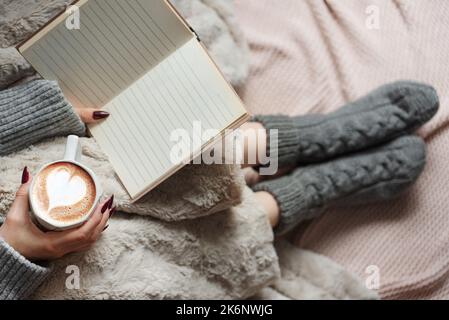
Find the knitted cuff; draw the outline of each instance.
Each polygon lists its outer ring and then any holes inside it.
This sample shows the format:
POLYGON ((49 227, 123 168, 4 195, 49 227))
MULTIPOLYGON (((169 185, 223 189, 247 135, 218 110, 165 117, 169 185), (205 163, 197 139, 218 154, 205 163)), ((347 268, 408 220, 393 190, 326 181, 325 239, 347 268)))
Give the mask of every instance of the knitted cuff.
POLYGON ((299 148, 298 149, 299 138, 298 129, 294 126, 294 122, 289 116, 283 115, 257 115, 251 120, 260 123, 267 129, 267 155, 272 159, 277 157, 278 161, 278 167, 282 167, 296 164, 298 158, 299 148), (275 131, 269 132, 272 130, 277 130, 277 145, 270 139, 275 136, 275 131))
POLYGON ((0 155, 5 155, 23 148, 49 137, 62 136, 73 134, 80 136, 85 135, 85 127, 78 116, 74 111, 72 107, 65 99, 56 81, 40 80, 35 80, 13 88, 6 90, 0 92, 0 155))
POLYGON ((0 238, 0 300, 11 300, 24 299, 34 292, 37 288, 46 278, 50 274, 50 269, 32 263, 18 253, 4 241, 0 238))
POLYGON ((285 176, 280 178, 259 183, 252 187, 254 192, 261 191, 269 192, 276 200, 280 209, 280 217, 278 225, 274 229, 275 234, 279 235, 284 234, 294 228, 301 222, 315 217, 321 213, 323 209, 308 209, 307 211, 299 209, 309 207, 307 201, 309 200, 304 191, 304 188, 298 183, 294 177, 290 176, 285 176))

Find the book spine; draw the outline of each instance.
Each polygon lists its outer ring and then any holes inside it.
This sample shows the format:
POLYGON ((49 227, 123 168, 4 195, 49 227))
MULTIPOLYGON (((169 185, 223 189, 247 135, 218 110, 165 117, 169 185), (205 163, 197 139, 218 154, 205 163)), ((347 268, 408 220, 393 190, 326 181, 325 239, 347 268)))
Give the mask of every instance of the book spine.
POLYGON ((196 37, 199 42, 201 42, 201 40, 199 36, 195 30, 181 14, 177 9, 169 0, 165 0, 165 2, 169 7, 178 17, 184 24, 192 33, 196 37))

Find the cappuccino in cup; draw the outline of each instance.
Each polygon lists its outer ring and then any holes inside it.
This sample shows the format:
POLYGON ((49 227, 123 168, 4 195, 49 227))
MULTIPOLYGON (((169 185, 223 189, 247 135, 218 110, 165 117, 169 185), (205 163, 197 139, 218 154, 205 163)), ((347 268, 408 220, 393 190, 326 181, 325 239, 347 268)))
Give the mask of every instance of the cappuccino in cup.
POLYGON ((35 178, 35 182, 32 190, 30 190, 34 205, 34 209, 38 215, 42 217, 54 224, 66 224, 75 223, 83 219, 86 214, 88 214, 95 202, 96 194, 95 184, 91 176, 82 168, 70 162, 58 162, 45 167, 35 178))
POLYGON ((82 224, 91 216, 101 197, 101 188, 95 175, 91 170, 79 162, 81 155, 78 136, 69 136, 67 142, 65 155, 63 160, 53 162, 42 167, 34 178, 31 185, 29 194, 31 210, 34 219, 38 226, 46 230, 64 230, 76 227, 82 224))

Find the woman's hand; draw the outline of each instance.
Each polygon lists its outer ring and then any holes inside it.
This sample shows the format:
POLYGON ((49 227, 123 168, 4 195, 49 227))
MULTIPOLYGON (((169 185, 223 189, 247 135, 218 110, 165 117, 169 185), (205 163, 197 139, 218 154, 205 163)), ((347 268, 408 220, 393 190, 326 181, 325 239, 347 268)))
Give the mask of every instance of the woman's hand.
POLYGON ((4 223, 0 228, 0 237, 18 252, 26 258, 32 261, 51 260, 59 258, 69 253, 87 250, 98 240, 105 228, 110 216, 116 210, 112 207, 113 201, 112 197, 107 200, 100 203, 88 221, 78 228, 60 232, 43 232, 32 222, 29 213, 28 195, 31 179, 26 168, 23 170, 22 184, 16 194, 15 200, 8 214, 4 223))
POLYGON ((110 114, 108 112, 95 109, 91 108, 75 108, 75 111, 83 122, 86 124, 95 123, 104 119, 108 118, 110 114))

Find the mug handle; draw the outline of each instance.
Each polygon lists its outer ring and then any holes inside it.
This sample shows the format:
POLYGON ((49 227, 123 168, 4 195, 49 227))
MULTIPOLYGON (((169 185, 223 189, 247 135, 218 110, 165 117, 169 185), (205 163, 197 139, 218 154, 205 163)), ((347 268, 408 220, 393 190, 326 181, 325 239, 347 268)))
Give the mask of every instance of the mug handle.
POLYGON ((64 160, 71 161, 80 162, 81 158, 81 146, 79 141, 79 137, 75 135, 69 135, 67 139, 66 147, 64 156, 64 160))

